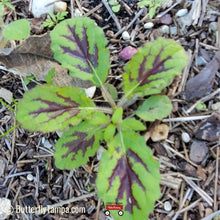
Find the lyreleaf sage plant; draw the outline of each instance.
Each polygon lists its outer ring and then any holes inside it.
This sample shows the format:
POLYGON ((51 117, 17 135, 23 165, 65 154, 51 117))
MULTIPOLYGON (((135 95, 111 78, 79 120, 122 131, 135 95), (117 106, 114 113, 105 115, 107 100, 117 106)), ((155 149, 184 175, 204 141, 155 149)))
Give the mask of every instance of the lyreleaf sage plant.
POLYGON ((160 184, 159 163, 153 158, 151 150, 146 145, 144 137, 139 134, 146 129, 144 121, 152 121, 166 117, 172 111, 172 106, 168 97, 164 95, 159 95, 163 89, 169 85, 176 74, 180 74, 187 61, 187 57, 183 48, 172 40, 160 38, 153 42, 148 43, 137 52, 126 66, 123 76, 123 97, 118 101, 115 87, 105 83, 110 66, 109 59, 109 52, 106 48, 107 41, 104 36, 103 31, 90 18, 76 18, 62 21, 54 29, 51 33, 51 47, 54 53, 54 58, 69 70, 70 75, 84 80, 88 80, 101 89, 104 99, 108 102, 109 106, 102 107, 93 100, 87 97, 84 90, 76 87, 59 87, 55 85, 44 85, 38 86, 24 94, 24 98, 18 104, 17 120, 26 128, 35 131, 49 132, 68 128, 56 144, 54 157, 56 166, 61 169, 67 169, 76 168, 86 163, 89 157, 94 156, 101 143, 107 149, 103 152, 96 182, 98 195, 105 203, 114 202, 123 204, 123 216, 119 216, 116 210, 111 212, 115 219, 146 219, 152 210, 155 201, 160 195, 159 182, 160 184), (146 98, 132 113, 127 110, 128 106, 140 99, 146 98))

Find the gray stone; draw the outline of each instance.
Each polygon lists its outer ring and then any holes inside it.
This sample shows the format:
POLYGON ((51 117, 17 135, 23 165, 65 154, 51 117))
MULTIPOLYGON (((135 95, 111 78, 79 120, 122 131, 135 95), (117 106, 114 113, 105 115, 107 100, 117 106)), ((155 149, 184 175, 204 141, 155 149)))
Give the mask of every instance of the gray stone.
POLYGON ((205 158, 209 150, 205 142, 201 141, 194 140, 191 146, 190 147, 190 160, 195 163, 198 164, 200 164, 205 158))

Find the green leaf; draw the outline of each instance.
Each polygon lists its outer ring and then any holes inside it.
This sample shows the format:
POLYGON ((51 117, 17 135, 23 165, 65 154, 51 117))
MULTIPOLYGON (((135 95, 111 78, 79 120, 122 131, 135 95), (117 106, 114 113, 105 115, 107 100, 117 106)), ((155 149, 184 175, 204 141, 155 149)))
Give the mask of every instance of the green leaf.
POLYGON ((124 216, 119 216, 117 211, 111 210, 111 213, 116 220, 124 220, 147 219, 148 214, 152 211, 155 200, 159 198, 160 193, 160 189, 159 185, 160 181, 159 167, 159 163, 153 159, 151 150, 146 146, 144 138, 132 131, 127 132, 122 132, 121 135, 117 134, 113 140, 108 145, 109 149, 102 154, 102 158, 98 173, 98 177, 96 183, 98 190, 98 195, 105 203, 110 202, 118 202, 123 204, 124 216), (125 153, 123 149, 126 149, 125 153))
POLYGON ((112 11, 116 13, 120 11, 120 7, 121 7, 119 3, 118 5, 116 5, 112 7, 112 11))
POLYGON ((35 131, 41 131, 45 132, 58 130, 62 130, 70 125, 74 125, 78 124, 81 120, 90 114, 95 111, 94 104, 89 98, 87 98, 84 91, 74 87, 64 87, 60 88, 54 85, 45 85, 41 86, 38 86, 30 91, 25 93, 23 98, 18 104, 17 120, 24 126, 22 127, 35 131))
POLYGON ((123 108, 121 107, 117 109, 116 109, 112 117, 112 121, 114 124, 118 124, 122 119, 123 112, 123 108))
POLYGON ((146 128, 140 121, 135 119, 136 118, 130 118, 123 120, 121 124, 120 123, 122 130, 129 130, 142 131, 146 130, 146 128))
POLYGON ((72 127, 62 135, 62 137, 58 140, 56 144, 54 157, 55 157, 55 166, 61 169, 69 169, 76 168, 81 165, 86 164, 87 160, 88 162, 88 157, 93 156, 94 156, 96 152, 100 146, 99 141, 103 139, 103 130, 101 130, 95 125, 90 124, 87 122, 83 122, 78 125, 73 127, 72 127))
POLYGON ((124 80, 124 85, 123 89, 127 97, 130 98, 135 94, 139 96, 143 96, 148 95, 159 93, 166 87, 171 83, 175 75, 180 74, 183 68, 187 63, 188 58, 183 48, 179 45, 173 40, 169 40, 161 38, 159 38, 155 41, 147 44, 142 48, 138 49, 138 52, 132 57, 131 61, 127 64, 125 68, 126 72, 123 76, 124 80))
POLYGON ((109 117, 102 112, 95 112, 91 115, 90 115, 87 117, 86 118, 90 124, 98 125, 109 124, 110 122, 110 121, 109 117))
POLYGON ((32 73, 30 76, 26 76, 24 80, 24 84, 27 85, 29 84, 31 80, 35 78, 35 77, 32 73))
POLYGON ((63 67, 68 68, 72 77, 77 77, 83 80, 90 80, 94 84, 98 86, 102 85, 105 81, 110 67, 109 58, 109 51, 105 48, 107 41, 104 36, 102 29, 97 26, 94 21, 88 18, 81 18, 67 19, 58 24, 51 33, 51 38, 52 40, 51 47, 54 53, 54 58, 61 63, 63 67))
POLYGON ((15 21, 11 23, 3 29, 3 35, 5 39, 10 40, 20 40, 26 38, 30 35, 30 30, 31 30, 29 22, 25 19, 22 19, 15 21))
MULTIPOLYGON (((116 88, 111 84, 105 84, 105 87, 110 94, 113 100, 116 100, 118 97, 118 93, 116 88)), ((104 92, 102 95, 105 96, 104 92)))
POLYGON ((45 75, 45 80, 47 83, 48 84, 52 84, 53 82, 53 80, 52 80, 55 75, 55 68, 53 68, 47 73, 49 74, 45 75))
POLYGON ((142 119, 146 121, 155 121, 156 119, 160 119, 159 120, 167 116, 171 113, 172 109, 172 105, 168 97, 167 96, 163 96, 157 95, 159 96, 152 96, 144 101, 142 105, 138 107, 138 108, 135 113, 138 116, 142 119))
POLYGON ((116 129, 115 125, 111 124, 110 124, 105 128, 104 135, 104 140, 107 141, 111 140, 113 137, 116 131, 116 129))

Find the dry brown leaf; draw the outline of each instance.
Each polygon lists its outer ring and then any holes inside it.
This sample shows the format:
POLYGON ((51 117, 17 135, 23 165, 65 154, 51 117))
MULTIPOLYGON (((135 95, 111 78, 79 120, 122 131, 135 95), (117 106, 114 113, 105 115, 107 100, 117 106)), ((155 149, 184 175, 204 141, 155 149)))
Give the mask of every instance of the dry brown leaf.
POLYGON ((80 87, 88 87, 86 83, 82 83, 82 81, 73 78, 68 75, 68 70, 64 68, 56 62, 53 58, 53 53, 50 47, 51 41, 49 32, 42 35, 36 35, 32 36, 25 40, 18 46, 12 49, 8 54, 3 52, 0 49, 0 62, 9 70, 11 69, 25 77, 28 75, 33 74, 37 80, 44 81, 45 79, 45 75, 53 68, 55 68, 55 76, 53 79, 54 83, 61 87, 66 86, 74 85, 80 87))
POLYGON ((0 88, 0 98, 2 98, 9 104, 13 103, 12 102, 12 96, 13 96, 12 92, 4 88, 0 88))
POLYGON ((220 51, 216 53, 216 54, 212 60, 212 61, 207 64, 206 67, 201 70, 199 74, 198 74, 193 78, 188 81, 185 88, 184 94, 185 98, 187 101, 191 100, 195 98, 199 98, 203 97, 211 92, 213 84, 215 77, 216 71, 219 69, 220 65, 220 51))
POLYGON ((213 115, 203 122, 201 124, 197 130, 196 128, 195 134, 196 138, 208 141, 215 141, 219 140, 220 136, 220 113, 215 112, 213 115))

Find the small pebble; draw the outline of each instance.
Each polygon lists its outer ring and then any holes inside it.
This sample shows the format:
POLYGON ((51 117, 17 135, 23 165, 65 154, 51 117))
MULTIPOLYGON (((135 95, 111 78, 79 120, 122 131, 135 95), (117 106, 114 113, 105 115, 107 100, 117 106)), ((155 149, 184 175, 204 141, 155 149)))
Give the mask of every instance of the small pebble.
POLYGON ((171 211, 172 209, 172 207, 169 201, 166 201, 164 204, 164 210, 167 211, 171 211))
POLYGON ((162 33, 167 34, 169 34, 169 26, 165 25, 164 24, 161 28, 162 33))
POLYGON ((128 32, 126 31, 125 30, 122 34, 122 38, 125 40, 129 40, 130 38, 130 36, 128 32))
POLYGON ((11 207, 11 201, 9 199, 5 198, 0 198, 0 219, 8 219, 7 217, 11 214, 12 210, 11 209, 12 205, 11 207))
POLYGON ((130 60, 133 56, 135 54, 138 52, 136 48, 129 46, 126 47, 122 50, 120 51, 119 55, 122 59, 126 60, 130 60))
POLYGON ((151 134, 151 137, 152 141, 157 142, 162 140, 166 140, 168 136, 169 131, 169 127, 165 124, 160 124, 156 126, 155 126, 151 134))
POLYGON ((213 32, 212 31, 214 32, 217 31, 217 22, 211 22, 209 25, 209 32, 213 32))
POLYGON ((176 35, 177 33, 177 27, 171 27, 170 30, 171 35, 176 35))
POLYGON ((185 16, 188 12, 188 10, 186 9, 180 9, 178 12, 177 10, 176 17, 181 17, 185 16))
POLYGON ((144 24, 144 28, 147 29, 151 29, 154 25, 154 23, 150 22, 148 22, 144 24))
POLYGON ((75 9, 74 13, 74 17, 81 17, 82 15, 81 11, 79 9, 75 9))
POLYGON ((211 105, 211 109, 215 111, 219 111, 220 113, 220 102, 217 102, 211 105))
POLYGON ((198 164, 199 164, 204 160, 207 155, 209 150, 205 142, 201 141, 193 141, 192 145, 190 147, 190 160, 195 163, 198 164))
POLYGON ((29 181, 33 181, 34 178, 32 174, 28 174, 27 177, 28 182, 29 181))
POLYGON ((67 3, 62 1, 57 1, 59 2, 55 2, 54 5, 54 12, 56 13, 61 12, 65 12, 67 8, 67 3))
POLYGON ((159 18, 160 22, 163 24, 164 24, 168 25, 172 23, 172 18, 170 14, 165 14, 165 15, 159 18))
POLYGON ((184 132, 183 132, 181 136, 183 141, 186 143, 188 143, 190 141, 190 137, 188 133, 184 132))

